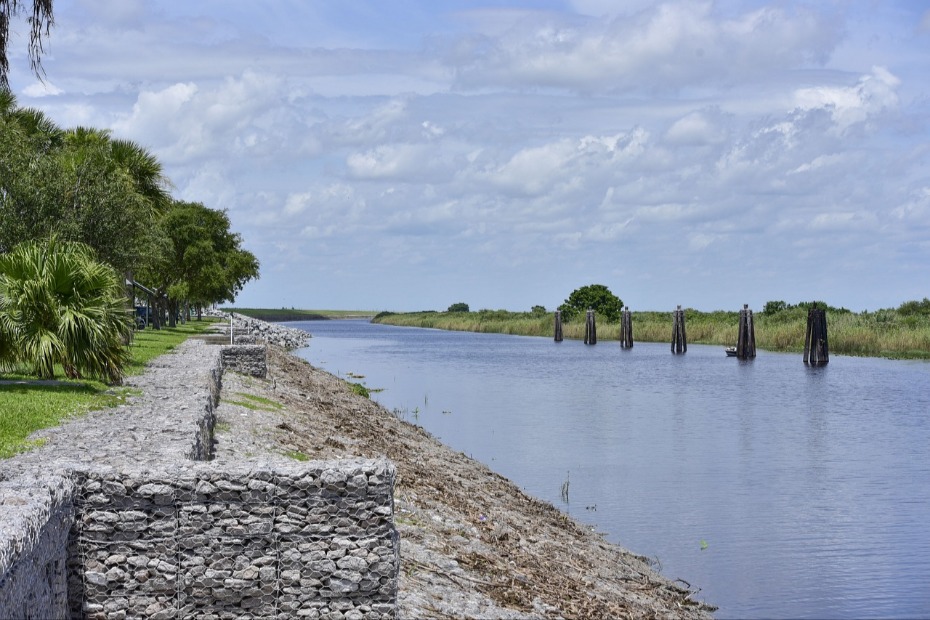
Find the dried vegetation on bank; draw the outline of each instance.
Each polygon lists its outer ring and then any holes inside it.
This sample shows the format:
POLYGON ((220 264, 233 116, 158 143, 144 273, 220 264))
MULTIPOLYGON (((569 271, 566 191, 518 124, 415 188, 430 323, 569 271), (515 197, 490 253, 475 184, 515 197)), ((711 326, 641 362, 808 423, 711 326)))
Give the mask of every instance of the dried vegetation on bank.
POLYGON ((242 433, 248 434, 255 450, 272 450, 297 458, 325 459, 350 456, 387 457, 396 464, 398 477, 395 495, 396 522, 401 538, 400 616, 407 618, 488 618, 556 617, 573 618, 708 618, 713 608, 696 600, 685 584, 664 578, 651 569, 647 560, 606 542, 602 537, 563 514, 551 505, 527 496, 515 485, 479 463, 447 447, 420 428, 396 418, 379 405, 357 394, 343 381, 279 349, 269 347, 269 379, 262 381, 232 376, 223 390, 242 391, 280 403, 284 407, 245 412, 232 408, 220 409, 219 448, 222 454, 224 432, 239 435, 231 444, 242 446, 242 433))

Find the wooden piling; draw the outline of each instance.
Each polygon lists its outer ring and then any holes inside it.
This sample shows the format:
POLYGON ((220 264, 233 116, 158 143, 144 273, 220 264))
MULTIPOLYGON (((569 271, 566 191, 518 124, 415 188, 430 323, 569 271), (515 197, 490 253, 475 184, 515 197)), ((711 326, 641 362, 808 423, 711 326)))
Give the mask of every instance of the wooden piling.
POLYGON ((620 344, 622 348, 633 348, 633 336, 631 314, 629 308, 625 306, 621 313, 620 344))
POLYGON ((556 310, 554 314, 554 342, 563 342, 563 335, 562 316, 560 310, 556 310))
POLYGON ((685 323, 685 313, 679 304, 673 314, 673 329, 671 347, 672 354, 684 354, 687 350, 687 343, 685 323))
POLYGON ((589 309, 586 313, 585 331, 584 344, 594 345, 597 343, 596 326, 595 314, 594 310, 589 309))
POLYGON ((756 349, 752 311, 748 308, 748 304, 745 304, 739 315, 739 322, 736 357, 739 359, 753 359, 756 355, 756 349))
POLYGON ((829 352, 827 330, 826 310, 821 309, 809 308, 804 347, 803 360, 805 364, 816 365, 823 365, 828 363, 829 359, 829 352))

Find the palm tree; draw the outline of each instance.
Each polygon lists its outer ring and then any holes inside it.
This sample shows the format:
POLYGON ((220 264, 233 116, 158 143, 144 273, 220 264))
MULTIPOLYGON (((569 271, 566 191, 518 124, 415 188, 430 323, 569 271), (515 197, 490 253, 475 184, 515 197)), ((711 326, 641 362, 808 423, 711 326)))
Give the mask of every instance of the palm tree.
POLYGON ((17 123, 19 127, 24 133, 24 137, 28 139, 37 155, 45 155, 63 144, 64 133, 43 111, 33 108, 23 108, 15 111, 11 116, 11 120, 17 123))
POLYGON ((126 175, 134 191, 146 199, 154 211, 164 211, 170 206, 171 198, 169 190, 172 186, 157 158, 140 145, 130 140, 120 139, 111 139, 110 144, 110 156, 117 167, 126 175))
MULTIPOLYGON (((31 0, 32 9, 31 15, 28 19, 30 26, 29 56, 32 70, 35 75, 41 79, 43 72, 41 66, 41 57, 44 52, 43 40, 49 36, 50 28, 54 24, 52 0, 31 0)), ((27 3, 23 0, 0 0, 0 89, 8 88, 8 58, 7 51, 9 39, 9 28, 11 19, 20 14, 27 3)))
POLYGON ((0 252, 8 251, 15 244, 26 239, 46 236, 49 229, 61 220, 55 206, 61 176, 56 157, 51 156, 63 145, 64 133, 43 113, 34 109, 16 107, 16 99, 10 92, 0 89, 0 252))
POLYGON ((0 256, 0 344, 8 343, 7 361, 10 362, 9 343, 14 351, 14 360, 31 366, 33 373, 41 378, 54 378, 56 364, 60 364, 68 378, 88 376, 118 383, 129 360, 129 350, 123 343, 123 337, 131 328, 131 319, 125 308, 120 279, 112 268, 96 260, 92 250, 83 244, 64 242, 52 238, 45 241, 29 241, 16 246, 10 253, 0 256))

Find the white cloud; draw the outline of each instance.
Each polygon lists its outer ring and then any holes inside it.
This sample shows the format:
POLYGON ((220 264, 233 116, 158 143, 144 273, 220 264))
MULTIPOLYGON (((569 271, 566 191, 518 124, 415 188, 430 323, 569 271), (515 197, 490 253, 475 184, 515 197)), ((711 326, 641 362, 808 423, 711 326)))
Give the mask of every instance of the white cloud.
POLYGON ((43 97, 60 95, 65 92, 47 80, 43 82, 35 82, 24 89, 23 94, 29 97, 39 98, 43 97))
POLYGON ((181 138, 176 131, 170 131, 193 111, 187 108, 199 89, 195 83, 178 83, 158 91, 141 91, 129 115, 125 115, 113 124, 113 129, 117 134, 133 137, 146 143, 161 146, 181 138))
POLYGON ((365 206, 364 198, 360 197, 351 185, 337 183, 320 188, 303 192, 289 194, 285 200, 283 212, 284 216, 295 216, 309 210, 312 217, 333 217, 338 216, 344 218, 348 215, 356 216, 365 206))
POLYGON ((567 20, 548 14, 529 14, 502 35, 492 35, 479 52, 471 55, 466 63, 456 67, 461 87, 554 87, 590 92, 672 90, 711 83, 730 83, 735 80, 760 79, 769 72, 824 63, 839 37, 837 25, 825 15, 799 9, 793 11, 767 7, 729 17, 718 13, 711 2, 667 2, 636 13, 616 15, 608 19, 567 20))
POLYGON ((675 121, 666 133, 665 138, 669 143, 679 145, 693 145, 698 146, 708 144, 714 144, 722 142, 726 136, 725 130, 717 124, 717 120, 707 113, 700 111, 694 111, 675 121))
POLYGON ((727 237, 721 235, 704 233, 693 233, 688 236, 688 244, 690 249, 697 251, 702 251, 714 244, 720 242, 727 243, 727 237))
POLYGON ((930 228, 930 187, 924 186, 913 192, 905 203, 893 209, 891 213, 893 216, 902 222, 918 225, 925 229, 930 228))
POLYGON ((487 175, 488 180, 495 186, 503 190, 528 195, 537 195, 551 188, 565 173, 564 166, 575 154, 575 149, 569 141, 560 142, 537 147, 523 149, 512 156, 509 160, 487 175))
POLYGON ((798 89, 795 93, 795 100, 798 107, 804 110, 822 108, 830 110, 834 121, 841 131, 887 109, 897 107, 899 100, 896 90, 902 82, 884 67, 874 67, 869 75, 863 75, 853 87, 837 87, 825 86, 798 89))
POLYGON ((827 154, 825 155, 819 155, 809 162, 804 163, 793 170, 789 171, 789 174, 796 174, 818 170, 822 168, 839 165, 843 163, 846 159, 842 154, 827 154))

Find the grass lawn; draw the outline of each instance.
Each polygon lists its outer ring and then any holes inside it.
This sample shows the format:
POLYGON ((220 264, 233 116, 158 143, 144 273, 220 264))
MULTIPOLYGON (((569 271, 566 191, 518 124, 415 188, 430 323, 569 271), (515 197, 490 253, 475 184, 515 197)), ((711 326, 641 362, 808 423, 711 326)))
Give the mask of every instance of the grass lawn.
MULTIPOLYGON (((24 380, 30 383, 0 383, 0 460, 41 444, 28 439, 29 435, 37 430, 57 425, 64 419, 90 411, 116 406, 136 392, 130 388, 109 386, 103 383, 91 380, 44 382, 34 382, 31 377, 20 374, 0 374, 0 380, 24 380)), ((129 375, 140 374, 149 361, 169 351, 191 336, 205 331, 213 321, 206 319, 171 328, 136 332, 132 347, 132 361, 126 370, 129 375)), ((60 367, 57 374, 63 377, 60 367)))

